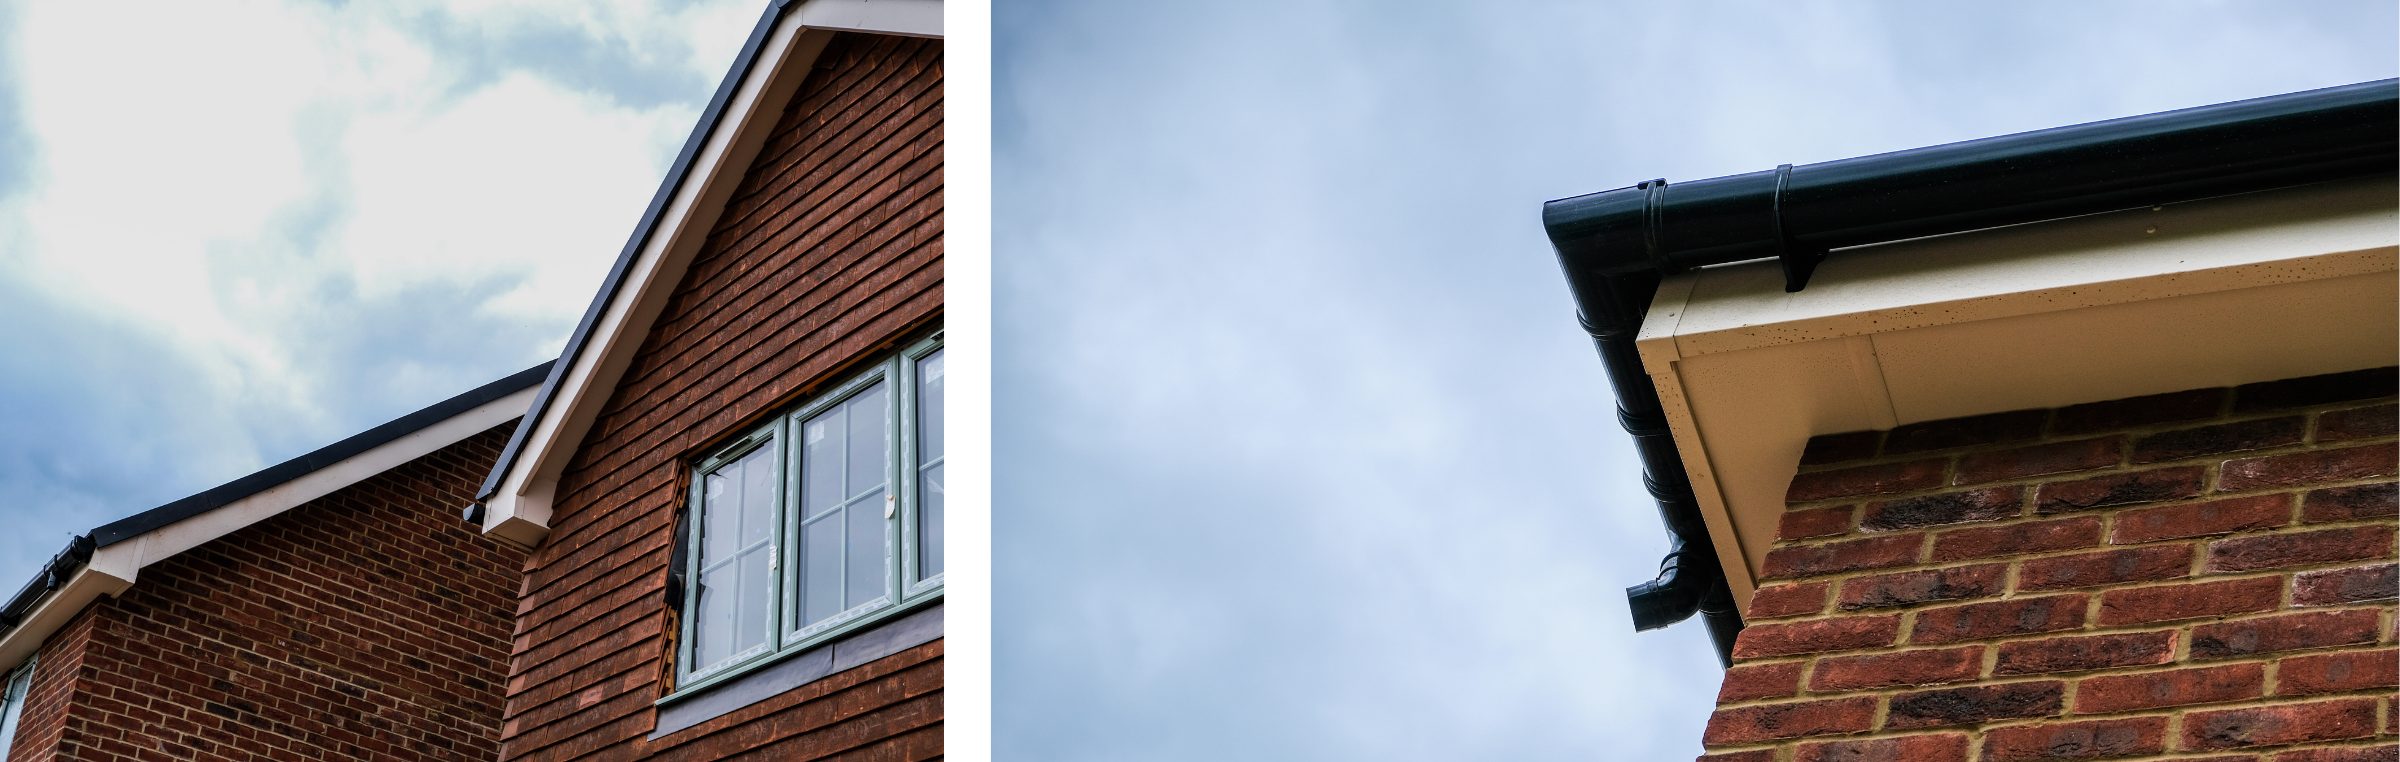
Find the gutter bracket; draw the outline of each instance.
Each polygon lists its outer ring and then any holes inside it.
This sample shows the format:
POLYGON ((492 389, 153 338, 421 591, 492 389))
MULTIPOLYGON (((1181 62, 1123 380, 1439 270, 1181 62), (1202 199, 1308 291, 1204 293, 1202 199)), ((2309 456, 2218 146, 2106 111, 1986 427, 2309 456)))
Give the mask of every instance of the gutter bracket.
POLYGON ((1823 247, 1806 244, 1796 240, 1787 231, 1784 216, 1785 198, 1793 165, 1784 163, 1776 168, 1776 181, 1772 203, 1772 225, 1777 244, 1778 258, 1785 278, 1785 293, 1796 293, 1803 289, 1817 265, 1823 261, 1828 251, 1823 247))

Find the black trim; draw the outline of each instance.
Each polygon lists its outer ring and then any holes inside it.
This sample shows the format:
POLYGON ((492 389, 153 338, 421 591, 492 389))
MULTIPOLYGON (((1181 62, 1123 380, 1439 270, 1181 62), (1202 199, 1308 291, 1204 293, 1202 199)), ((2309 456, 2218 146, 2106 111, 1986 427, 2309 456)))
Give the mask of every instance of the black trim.
POLYGON ((564 375, 574 366, 587 347, 594 327, 621 289, 637 257, 655 233, 664 212, 689 178, 698 155, 718 126, 731 99, 749 75, 765 42, 787 8, 797 3, 793 0, 776 0, 770 4, 750 34, 726 79, 722 82, 641 219, 567 343, 566 348, 533 401, 530 410, 511 437, 477 494, 477 501, 488 501, 496 492, 520 456, 525 442, 548 410, 564 375))
POLYGON ((95 549, 91 535, 81 535, 72 539, 64 550, 54 555, 24 587, 4 605, 0 605, 0 627, 13 630, 34 607, 43 596, 65 585, 75 570, 88 562, 95 549))
POLYGON ((2372 82, 1684 183, 1669 187, 1665 180, 1545 203, 1543 221, 1578 307, 1578 318, 1596 344, 1619 402, 1619 418, 1636 442, 1648 485, 1662 512, 1671 545, 1656 579, 1627 590, 1637 629, 1655 629, 1703 613, 1721 660, 1728 665, 1741 622, 1653 387, 1633 344, 1663 276, 1702 266, 1767 258, 1781 258, 1788 291, 1799 291, 1827 250, 2351 178, 2391 176, 2400 157, 2400 79, 2372 82))

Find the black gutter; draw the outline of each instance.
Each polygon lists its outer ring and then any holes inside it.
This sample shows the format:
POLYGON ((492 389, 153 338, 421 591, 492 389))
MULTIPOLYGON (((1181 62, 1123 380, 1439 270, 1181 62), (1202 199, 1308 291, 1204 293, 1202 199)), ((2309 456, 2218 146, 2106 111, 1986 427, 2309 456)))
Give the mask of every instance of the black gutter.
POLYGON ((1654 629, 1703 613, 1720 656, 1727 664, 1741 623, 1718 563, 1681 563, 1687 552, 1706 560, 1715 556, 1655 391, 1634 350, 1634 338, 1662 277, 1698 267, 1765 258, 1781 259, 1787 291, 1799 291, 1827 252, 1843 248, 2330 181, 2395 174, 2400 154, 2400 80, 2384 80, 2284 95, 1669 185, 1665 180, 1545 203, 1543 220, 1579 309, 1579 319, 1596 343, 1618 397, 1621 422, 1635 436, 1649 486, 1666 520, 1671 546, 1657 580, 1629 589, 1637 629, 1654 629))
POLYGON ((721 83, 634 231, 569 339, 565 349, 533 401, 530 410, 511 437, 476 496, 477 504, 490 500, 521 455, 525 442, 549 409, 565 374, 574 366, 584 352, 601 316, 621 289, 640 252, 653 237, 665 211, 690 176, 698 155, 718 126, 731 99, 749 75, 766 40, 786 10, 800 0, 773 0, 751 32, 725 80, 721 83))

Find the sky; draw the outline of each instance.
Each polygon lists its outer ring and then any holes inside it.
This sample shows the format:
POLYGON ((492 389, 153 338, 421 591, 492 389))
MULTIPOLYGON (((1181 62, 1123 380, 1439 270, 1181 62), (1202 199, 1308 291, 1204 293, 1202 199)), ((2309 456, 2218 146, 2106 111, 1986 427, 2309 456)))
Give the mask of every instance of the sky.
POLYGON ((1000 760, 1222 760, 1691 759, 1722 675, 1697 622, 1636 635, 1622 589, 1652 577, 1666 542, 1538 219, 1541 202, 1661 178, 1689 180, 2391 77, 2400 23, 2390 2, 1403 2, 997 0, 994 4, 994 751, 1000 760))

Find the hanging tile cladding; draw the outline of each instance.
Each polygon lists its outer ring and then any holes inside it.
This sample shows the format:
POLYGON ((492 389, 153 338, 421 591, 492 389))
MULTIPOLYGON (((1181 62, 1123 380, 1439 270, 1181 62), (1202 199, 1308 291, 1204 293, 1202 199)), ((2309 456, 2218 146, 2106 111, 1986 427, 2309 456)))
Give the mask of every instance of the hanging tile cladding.
POLYGON ((669 668, 671 624, 660 600, 683 459, 699 446, 761 420, 763 415, 938 318, 942 302, 942 44, 937 41, 844 33, 832 42, 782 118, 561 478, 550 537, 528 564, 510 681, 504 760, 722 759, 749 754, 787 760, 870 752, 882 758, 922 759, 939 755, 941 652, 939 640, 660 740, 646 742, 669 668))
POLYGON ((45 645, 13 760, 389 760, 415 762, 490 760, 498 753, 502 680, 524 552, 475 533, 458 518, 516 424, 512 421, 142 569, 136 583, 120 596, 98 600, 45 645))
POLYGON ((1941 421, 1813 439, 1791 487, 1780 538, 1770 554, 1705 739, 1709 760, 1962 760, 2157 759, 2263 762, 2396 759, 2393 695, 2400 678, 2393 628, 2396 491, 2395 368, 1941 421))

